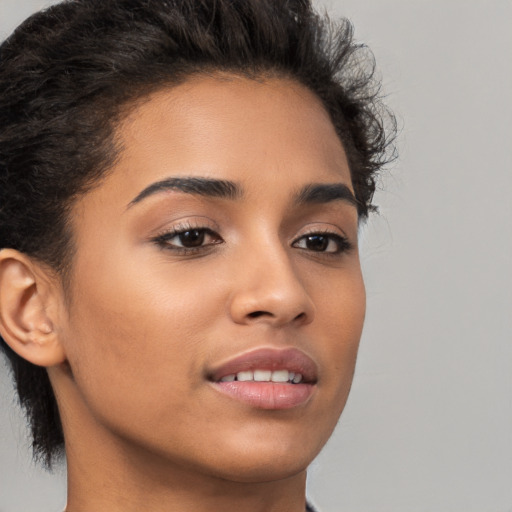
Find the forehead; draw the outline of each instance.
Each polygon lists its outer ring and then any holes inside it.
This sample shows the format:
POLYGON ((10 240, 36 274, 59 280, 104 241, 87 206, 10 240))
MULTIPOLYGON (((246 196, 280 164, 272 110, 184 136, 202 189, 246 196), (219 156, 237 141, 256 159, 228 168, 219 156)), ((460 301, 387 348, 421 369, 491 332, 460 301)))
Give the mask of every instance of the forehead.
POLYGON ((274 78, 258 80, 228 75, 195 77, 180 86, 161 90, 144 100, 119 127, 117 132, 123 148, 120 163, 129 167, 138 165, 139 169, 160 166, 172 155, 173 171, 179 171, 180 167, 192 171, 196 169, 201 174, 221 171, 242 177, 244 169, 261 167, 261 171, 271 166, 276 174, 315 168, 319 175, 328 170, 338 177, 350 181, 345 152, 328 114, 321 102, 309 89, 291 80, 274 78))
POLYGON ((274 78, 259 80, 224 75, 220 76, 195 77, 178 86, 163 89, 143 99, 117 128, 116 132, 120 153, 116 163, 99 186, 75 202, 75 219, 83 223, 85 210, 103 211, 110 220, 121 214, 135 197, 151 184, 174 177, 205 178, 228 181, 239 184, 245 199, 263 208, 279 204, 283 209, 297 191, 312 183, 343 183, 352 189, 349 168, 343 147, 327 112, 317 97, 305 87, 291 80, 274 78))

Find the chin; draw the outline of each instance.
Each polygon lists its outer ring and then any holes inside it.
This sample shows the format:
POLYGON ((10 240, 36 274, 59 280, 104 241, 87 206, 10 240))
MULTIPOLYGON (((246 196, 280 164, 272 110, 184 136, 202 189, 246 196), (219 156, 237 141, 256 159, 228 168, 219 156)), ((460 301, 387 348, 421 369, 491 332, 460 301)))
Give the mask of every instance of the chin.
POLYGON ((286 461, 280 457, 275 457, 262 461, 254 461, 248 460, 244 463, 240 463, 240 461, 228 468, 224 469, 221 474, 217 471, 217 476, 230 481, 242 483, 263 483, 288 479, 305 472, 312 459, 301 457, 287 457, 286 461))
POLYGON ((324 436, 320 439, 309 439, 305 437, 294 437, 290 439, 275 437, 270 443, 268 439, 260 439, 249 444, 246 442, 238 446, 231 444, 228 450, 223 450, 223 455, 218 458, 214 468, 219 477, 229 480, 244 483, 260 483, 287 479, 305 471, 324 445, 324 436))

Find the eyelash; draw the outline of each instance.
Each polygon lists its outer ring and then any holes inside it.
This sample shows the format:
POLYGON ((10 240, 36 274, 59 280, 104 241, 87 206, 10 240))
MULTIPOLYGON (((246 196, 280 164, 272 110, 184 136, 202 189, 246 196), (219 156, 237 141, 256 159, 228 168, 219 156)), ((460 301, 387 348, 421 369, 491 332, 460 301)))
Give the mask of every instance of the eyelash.
POLYGON ((306 248, 299 248, 303 250, 326 257, 335 257, 353 250, 353 245, 347 237, 325 230, 314 230, 310 232, 302 235, 291 244, 293 246, 300 241, 305 240, 309 237, 317 237, 328 238, 330 242, 333 240, 337 247, 335 251, 317 251, 309 250, 306 248))
POLYGON ((180 255, 191 255, 205 250, 213 245, 217 245, 223 242, 222 238, 213 230, 207 227, 202 226, 184 225, 179 225, 170 231, 162 233, 153 239, 156 244, 162 248, 176 253, 180 255), (171 244, 170 241, 179 236, 191 231, 196 231, 203 235, 208 235, 217 240, 215 242, 205 245, 201 245, 197 247, 181 247, 171 244))
MULTIPOLYGON (((187 225, 179 225, 171 231, 163 233, 152 239, 152 241, 162 248, 176 253, 180 255, 192 255, 204 251, 214 245, 218 245, 224 242, 218 233, 207 227, 187 225), (209 236, 215 239, 214 243, 209 243, 205 245, 202 244, 196 247, 181 247, 171 244, 170 241, 179 236, 192 231, 199 232, 201 237, 209 236)), ((292 246, 302 250, 327 257, 334 257, 344 253, 348 252, 353 248, 353 244, 347 238, 336 233, 324 230, 314 230, 301 236, 292 242, 292 246), (301 241, 307 240, 308 237, 317 237, 328 238, 328 244, 333 240, 337 247, 335 251, 316 251, 306 248, 296 246, 301 241)))

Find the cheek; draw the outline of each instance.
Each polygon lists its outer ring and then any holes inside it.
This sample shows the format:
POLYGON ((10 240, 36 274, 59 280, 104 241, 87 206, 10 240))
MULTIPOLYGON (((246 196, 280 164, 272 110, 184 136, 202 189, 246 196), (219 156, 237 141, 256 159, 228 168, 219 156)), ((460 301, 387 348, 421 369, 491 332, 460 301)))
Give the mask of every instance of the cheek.
POLYGON ((77 269, 73 304, 77 305, 70 312, 70 324, 66 338, 69 361, 78 387, 91 410, 106 420, 120 422, 130 416, 147 421, 163 414, 167 410, 188 408, 191 396, 199 385, 206 346, 203 341, 209 338, 209 331, 214 323, 213 318, 222 303, 216 298, 217 288, 204 286, 198 294, 204 276, 195 274, 173 273, 170 268, 162 265, 139 265, 136 272, 119 258, 114 265, 108 265, 108 260, 104 260, 101 271, 91 272, 83 265, 77 269), (80 276, 92 276, 81 280, 80 276))
POLYGON ((366 297, 364 283, 359 266, 354 266, 351 272, 341 273, 338 278, 327 281, 330 286, 315 291, 316 314, 314 326, 319 336, 319 340, 317 346, 321 363, 325 369, 323 382, 318 383, 323 387, 335 394, 335 398, 331 395, 327 399, 333 399, 335 403, 340 404, 339 410, 340 414, 348 395, 354 372, 358 349, 363 327, 366 308, 366 297))

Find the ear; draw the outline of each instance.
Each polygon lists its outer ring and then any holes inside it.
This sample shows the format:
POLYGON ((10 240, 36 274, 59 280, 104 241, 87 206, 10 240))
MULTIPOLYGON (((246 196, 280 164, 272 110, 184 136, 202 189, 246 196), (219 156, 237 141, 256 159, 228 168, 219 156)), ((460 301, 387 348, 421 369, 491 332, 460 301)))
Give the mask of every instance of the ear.
POLYGON ((1 249, 0 254, 0 334, 13 351, 29 362, 39 366, 48 367, 56 365, 65 361, 65 354, 54 328, 56 318, 51 318, 57 314, 56 301, 59 288, 56 284, 56 277, 50 276, 50 271, 24 254, 12 249, 1 249))

